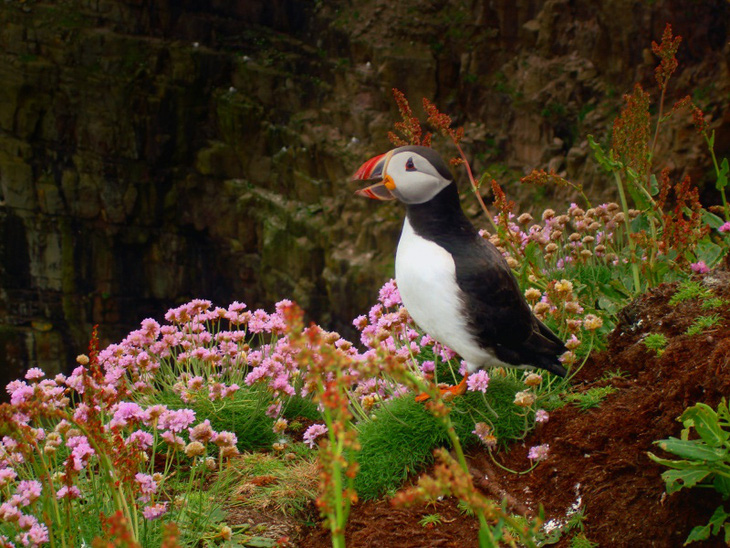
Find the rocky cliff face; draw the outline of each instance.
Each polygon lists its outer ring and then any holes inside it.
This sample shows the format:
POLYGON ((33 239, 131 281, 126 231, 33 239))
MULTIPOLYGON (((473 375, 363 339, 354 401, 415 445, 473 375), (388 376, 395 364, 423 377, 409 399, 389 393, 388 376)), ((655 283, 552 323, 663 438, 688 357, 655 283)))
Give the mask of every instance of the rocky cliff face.
MULTIPOLYGON (((552 168, 584 183, 594 197, 610 194, 588 155, 586 133, 605 139, 624 93, 638 80, 651 87, 654 60, 649 47, 669 21, 685 40, 680 51, 681 72, 673 85, 677 98, 693 90, 717 130, 718 153, 727 153, 729 139, 728 2, 667 2, 651 6, 638 2, 499 1, 323 1, 155 2, 101 0, 27 1, 0 4, 0 183, 0 376, 13 377, 30 363, 57 372, 85 347, 92 325, 99 324, 103 340, 115 340, 145 317, 161 317, 169 305, 198 296, 223 305, 235 299, 265 307, 282 298, 295 299, 318 321, 342 329, 372 302, 379 286, 388 277, 401 214, 395 205, 376 206, 354 198, 348 176, 367 156, 388 149, 386 134, 396 116, 390 88, 401 88, 416 106, 426 96, 467 127, 467 147, 477 171, 488 170, 514 195, 521 196, 518 177, 534 168, 552 168)), ((658 161, 691 172, 697 181, 705 181, 707 164, 687 119, 674 123, 657 150, 658 161)))

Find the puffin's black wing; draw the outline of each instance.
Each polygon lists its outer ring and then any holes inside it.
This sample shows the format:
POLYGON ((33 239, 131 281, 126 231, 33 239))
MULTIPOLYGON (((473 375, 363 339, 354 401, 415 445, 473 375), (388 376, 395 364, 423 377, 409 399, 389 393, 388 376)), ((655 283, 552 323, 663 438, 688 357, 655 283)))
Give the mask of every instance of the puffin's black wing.
POLYGON ((566 349, 562 341, 534 316, 522 293, 516 280, 505 260, 495 246, 483 239, 461 210, 456 184, 453 182, 434 198, 422 204, 407 204, 407 214, 411 225, 417 233, 447 250, 454 258, 457 284, 463 293, 464 308, 470 330, 481 346, 493 350, 499 359, 511 365, 531 365, 564 376, 566 372, 557 359, 566 349))
POLYGON ((471 245, 457 246, 452 251, 455 263, 457 283, 464 295, 464 305, 472 332, 482 346, 494 349, 496 356, 504 362, 514 365, 531 365, 564 376, 566 372, 557 359, 566 349, 562 341, 533 314, 523 295, 515 278, 500 252, 490 243, 477 235, 471 245))

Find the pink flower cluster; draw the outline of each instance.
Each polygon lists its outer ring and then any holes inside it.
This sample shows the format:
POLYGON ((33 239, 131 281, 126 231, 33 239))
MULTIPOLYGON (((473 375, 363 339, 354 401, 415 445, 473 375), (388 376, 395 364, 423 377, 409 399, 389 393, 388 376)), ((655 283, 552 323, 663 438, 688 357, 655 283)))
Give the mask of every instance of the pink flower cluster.
MULTIPOLYGON (((42 486, 40 482, 35 480, 22 480, 16 484, 14 492, 7 501, 0 504, 0 522, 16 523, 18 530, 15 540, 24 546, 36 547, 49 542, 49 533, 46 525, 39 522, 33 513, 27 513, 23 511, 37 511, 34 507, 37 500, 42 496, 42 486)), ((0 537, 0 541, 4 540, 7 546, 10 539, 0 537)), ((8 470, 0 463, 0 471, 8 470)))

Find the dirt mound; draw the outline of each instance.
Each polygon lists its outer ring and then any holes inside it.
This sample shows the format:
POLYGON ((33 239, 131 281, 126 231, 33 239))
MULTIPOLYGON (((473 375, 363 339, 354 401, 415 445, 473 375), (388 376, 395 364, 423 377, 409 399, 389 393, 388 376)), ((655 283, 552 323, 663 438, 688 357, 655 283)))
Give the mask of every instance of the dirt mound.
MULTIPOLYGON (((571 507, 580 504, 585 513, 585 536, 603 546, 681 546, 692 527, 706 523, 721 499, 714 491, 703 489, 684 490, 667 497, 660 475, 666 469, 649 460, 647 451, 662 453, 652 442, 671 436, 679 436, 681 425, 676 419, 689 406, 701 400, 714 408, 723 396, 730 396, 730 272, 716 271, 696 280, 714 296, 726 299, 722 306, 707 309, 708 297, 696 297, 672 305, 669 301, 677 291, 677 284, 665 284, 645 294, 622 311, 619 324, 609 338, 607 349, 593 356, 574 380, 579 392, 611 385, 615 389, 598 407, 584 411, 571 403, 553 411, 548 422, 539 426, 522 445, 514 445, 508 453, 496 455, 501 464, 514 469, 526 469, 528 447, 548 442, 551 456, 528 475, 506 473, 492 463, 488 454, 480 450, 470 452, 469 459, 474 472, 483 478, 475 482, 489 494, 508 498, 514 512, 534 514, 542 503, 547 519, 563 523, 571 507), (722 318, 714 326, 696 335, 685 334, 697 317, 715 314, 722 318), (660 357, 642 342, 651 333, 662 333, 668 341, 660 357)), ((477 521, 462 514, 452 499, 431 505, 395 510, 386 500, 355 505, 347 530, 348 546, 397 546, 401 548, 423 546, 477 546, 477 521), (419 522, 428 514, 440 514, 442 523, 429 527, 419 522)), ((328 532, 315 529, 297 543, 301 546, 330 546, 328 532)), ((716 537, 696 546, 723 546, 716 537)))

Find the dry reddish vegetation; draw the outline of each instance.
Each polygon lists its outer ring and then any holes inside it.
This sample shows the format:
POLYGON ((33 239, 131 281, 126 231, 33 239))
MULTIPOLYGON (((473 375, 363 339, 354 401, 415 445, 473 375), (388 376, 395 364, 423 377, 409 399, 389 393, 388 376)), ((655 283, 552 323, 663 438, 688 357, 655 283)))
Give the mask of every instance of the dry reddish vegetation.
MULTIPOLYGON (((671 305, 667 302, 676 291, 676 284, 664 284, 637 299, 621 313, 619 324, 609 338, 607 349, 593 356, 574 381, 577 391, 611 384, 616 390, 598 407, 584 412, 571 403, 552 412, 548 423, 541 425, 524 443, 496 456, 502 463, 515 469, 525 469, 527 447, 549 442, 551 456, 531 473, 521 476, 504 472, 492 464, 487 453, 476 449, 468 455, 474 474, 487 479, 475 481, 486 493, 508 498, 515 513, 534 513, 542 503, 547 519, 563 519, 567 511, 579 498, 587 516, 584 522, 586 538, 603 546, 680 546, 693 526, 706 523, 721 499, 714 491, 695 488, 667 496, 660 475, 664 469, 647 458, 647 451, 662 452, 651 442, 679 434, 682 425, 675 420, 689 406, 699 401, 715 407, 722 397, 730 395, 730 306, 706 310, 698 298, 671 305), (683 334, 697 316, 718 313, 722 318, 720 323, 700 335, 683 334), (640 341, 649 333, 663 333, 669 342, 660 358, 640 341), (606 373, 619 370, 624 375, 607 378, 606 373)), ((386 500, 355 505, 347 529, 348 547, 372 547, 477 546, 477 521, 460 513, 452 499, 430 505, 396 510, 386 500), (443 522, 429 529, 419 523, 423 515, 439 513, 443 522)), ((730 301, 730 271, 714 271, 701 279, 717 295, 730 301)), ((330 547, 329 532, 313 527, 295 542, 298 547, 330 547)), ((723 546, 717 537, 697 546, 723 546)))

